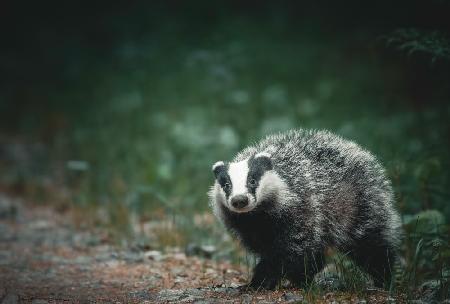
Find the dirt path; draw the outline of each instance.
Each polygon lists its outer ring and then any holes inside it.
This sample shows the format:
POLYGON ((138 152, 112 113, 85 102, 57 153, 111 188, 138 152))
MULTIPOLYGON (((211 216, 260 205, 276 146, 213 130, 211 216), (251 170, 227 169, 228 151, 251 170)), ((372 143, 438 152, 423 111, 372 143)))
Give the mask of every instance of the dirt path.
MULTIPOLYGON (((75 228, 68 214, 62 214, 49 207, 25 207, 21 201, 0 194, 0 303, 88 303, 92 302, 123 303, 260 303, 291 303, 304 301, 302 290, 293 289, 270 292, 240 292, 236 287, 243 284, 248 275, 246 271, 226 262, 217 262, 197 257, 188 257, 182 252, 176 251, 164 253, 158 251, 133 249, 124 250, 112 245, 104 236, 106 232, 100 230, 88 231, 75 228)), ((333 293, 323 297, 323 302, 332 302, 334 297, 333 293)), ((347 295, 348 301, 355 303, 359 301, 356 297, 347 295)), ((376 294, 373 299, 387 299, 385 294, 376 294)))
MULTIPOLYGON (((0 231, 0 298, 4 303, 27 302, 40 303, 51 302, 163 302, 193 302, 206 299, 210 302, 214 300, 239 300, 241 296, 235 287, 244 283, 243 279, 247 276, 243 271, 225 262, 219 263, 196 257, 188 257, 182 252, 175 251, 167 253, 151 250, 147 251, 135 249, 124 250, 110 244, 107 240, 102 238, 104 231, 86 231, 74 229, 70 215, 57 213, 53 209, 46 207, 25 208, 19 200, 1 196, 0 231)), ((261 293, 255 296, 255 301, 262 297, 273 302, 285 294, 280 292, 272 295, 261 293)), ((287 297, 298 299, 292 292, 287 297)), ((253 296, 244 298, 250 303, 253 296)))

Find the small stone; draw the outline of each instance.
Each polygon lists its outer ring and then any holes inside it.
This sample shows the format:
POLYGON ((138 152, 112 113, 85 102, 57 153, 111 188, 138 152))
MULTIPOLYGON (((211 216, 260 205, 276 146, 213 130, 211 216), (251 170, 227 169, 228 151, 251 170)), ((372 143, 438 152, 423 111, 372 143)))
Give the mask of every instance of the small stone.
POLYGON ((201 253, 202 255, 207 258, 211 258, 213 255, 217 250, 215 246, 211 245, 202 245, 201 247, 200 245, 201 253))
POLYGON ((144 257, 151 260, 157 261, 161 261, 163 258, 162 252, 154 250, 149 250, 144 253, 144 257))
POLYGON ((283 300, 287 302, 285 303, 294 303, 299 302, 304 300, 302 299, 304 299, 302 295, 300 295, 290 292, 288 292, 283 295, 283 300))
POLYGON ((18 303, 19 299, 18 295, 10 293, 11 294, 7 294, 4 298, 2 302, 2 304, 14 304, 18 303))
POLYGON ((200 246, 194 243, 191 243, 186 246, 185 252, 187 256, 194 256, 192 255, 200 256, 206 258, 212 258, 213 255, 217 252, 217 248, 213 245, 200 245, 200 246))

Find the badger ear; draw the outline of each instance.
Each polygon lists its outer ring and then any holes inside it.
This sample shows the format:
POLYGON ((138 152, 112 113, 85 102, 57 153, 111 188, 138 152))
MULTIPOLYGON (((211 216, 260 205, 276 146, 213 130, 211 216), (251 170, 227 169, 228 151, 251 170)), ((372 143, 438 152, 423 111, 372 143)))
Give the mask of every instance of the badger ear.
POLYGON ((223 161, 219 161, 215 163, 212 167, 212 171, 214 174, 217 179, 218 174, 225 169, 225 163, 223 161))
POLYGON ((265 170, 272 170, 273 168, 273 166, 271 156, 269 153, 265 152, 260 152, 255 155, 253 160, 255 164, 259 167, 264 169, 265 170))

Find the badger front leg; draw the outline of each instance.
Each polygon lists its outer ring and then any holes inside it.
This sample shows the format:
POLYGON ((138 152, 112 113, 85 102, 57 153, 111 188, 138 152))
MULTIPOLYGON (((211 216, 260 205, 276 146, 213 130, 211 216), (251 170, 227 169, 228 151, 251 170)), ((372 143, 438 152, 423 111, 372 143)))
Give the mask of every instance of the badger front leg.
POLYGON ((247 286, 248 288, 255 289, 266 289, 270 290, 275 288, 280 281, 283 275, 283 269, 282 264, 277 258, 262 257, 255 267, 253 271, 253 276, 251 282, 247 286))
POLYGON ((321 251, 305 253, 294 257, 297 257, 289 261, 289 269, 286 271, 286 275, 289 280, 294 286, 301 287, 311 283, 316 273, 320 272, 324 266, 325 261, 323 250, 319 250, 321 251))

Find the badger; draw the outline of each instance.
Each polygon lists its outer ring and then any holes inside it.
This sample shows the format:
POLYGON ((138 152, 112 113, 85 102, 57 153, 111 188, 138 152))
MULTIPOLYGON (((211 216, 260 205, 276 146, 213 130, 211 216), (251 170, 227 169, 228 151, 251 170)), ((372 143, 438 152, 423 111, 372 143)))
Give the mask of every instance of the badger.
POLYGON ((245 248, 257 256, 258 260, 250 283, 245 287, 254 288, 274 289, 284 277, 296 287, 312 281, 313 277, 324 267, 324 251, 331 246, 349 257, 373 278, 376 287, 386 286, 390 280, 401 237, 400 218, 394 207, 393 189, 384 169, 373 155, 355 143, 325 130, 309 130, 299 129, 268 136, 261 141, 242 150, 230 162, 218 161, 211 167, 216 181, 209 192, 210 204, 216 217, 223 223, 229 232, 239 240, 245 248))

